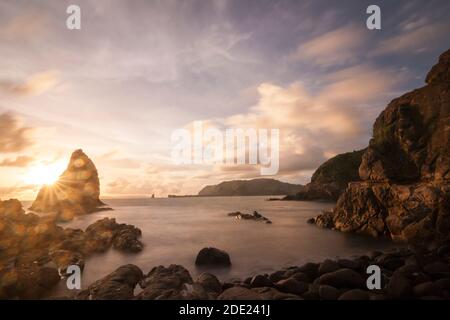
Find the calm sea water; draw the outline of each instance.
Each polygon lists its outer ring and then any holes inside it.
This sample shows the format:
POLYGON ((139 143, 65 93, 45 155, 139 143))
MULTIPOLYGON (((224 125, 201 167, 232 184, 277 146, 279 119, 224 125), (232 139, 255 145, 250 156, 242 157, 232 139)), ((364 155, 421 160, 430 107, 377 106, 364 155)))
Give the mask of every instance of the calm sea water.
POLYGON ((82 279, 83 288, 111 272, 121 265, 130 263, 137 264, 146 274, 153 267, 159 265, 180 264, 187 268, 193 277, 202 272, 195 267, 194 262, 199 249, 212 246, 225 250, 231 255, 232 267, 228 270, 212 270, 220 279, 225 280, 236 278, 243 278, 259 273, 267 273, 286 267, 312 261, 319 261, 326 258, 347 257, 358 254, 364 254, 371 250, 382 250, 395 246, 387 241, 321 229, 306 223, 307 219, 317 215, 323 210, 333 208, 333 203, 289 201, 266 201, 267 197, 210 197, 203 198, 117 199, 104 201, 115 210, 102 212, 79 217, 63 226, 84 229, 90 224, 104 217, 116 218, 117 222, 131 224, 140 228, 143 233, 142 240, 145 246, 143 252, 136 254, 125 254, 112 249, 103 254, 95 255, 87 259, 82 279), (237 211, 250 212, 256 210, 271 220, 274 224, 265 224, 261 222, 237 220, 227 216, 227 212, 237 211))

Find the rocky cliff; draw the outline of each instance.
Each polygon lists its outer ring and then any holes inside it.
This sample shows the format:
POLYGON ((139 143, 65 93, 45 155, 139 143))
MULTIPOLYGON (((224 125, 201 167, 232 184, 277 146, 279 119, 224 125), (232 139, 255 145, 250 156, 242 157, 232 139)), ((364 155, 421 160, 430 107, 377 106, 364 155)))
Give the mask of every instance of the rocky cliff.
POLYGON ((57 182, 49 186, 43 186, 40 190, 35 200, 30 208, 31 211, 46 213, 54 213, 64 220, 70 220, 74 216, 93 212, 104 209, 103 204, 99 199, 100 191, 100 186, 97 169, 91 159, 80 149, 72 153, 67 169, 62 173, 57 182))
POLYGON ((319 226, 330 227, 347 232, 354 232, 376 236, 383 235, 394 239, 420 243, 427 243, 432 240, 450 240, 450 54, 450 50, 441 55, 438 63, 431 70, 426 78, 427 85, 393 100, 377 118, 373 127, 373 137, 362 157, 362 162, 359 168, 359 174, 362 181, 351 183, 345 192, 340 197, 334 210, 317 217, 316 222, 319 226))
POLYGON ((349 182, 360 180, 358 169, 361 163, 362 156, 366 149, 340 154, 328 160, 320 166, 314 173, 311 179, 311 182, 307 184, 305 189, 294 195, 285 197, 283 200, 323 200, 336 201, 345 190, 349 182))
POLYGON ((226 181, 216 185, 205 186, 198 194, 200 196, 252 196, 275 195, 284 195, 295 194, 304 188, 304 186, 282 182, 274 179, 255 179, 251 180, 240 180, 226 181))

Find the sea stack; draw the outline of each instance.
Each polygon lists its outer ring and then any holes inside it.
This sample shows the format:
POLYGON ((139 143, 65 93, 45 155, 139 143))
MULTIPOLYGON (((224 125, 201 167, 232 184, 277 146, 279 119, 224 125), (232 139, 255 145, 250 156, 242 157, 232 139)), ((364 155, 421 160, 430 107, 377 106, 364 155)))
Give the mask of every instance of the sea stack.
POLYGON ((420 244, 450 240, 450 56, 450 49, 440 56, 439 62, 431 69, 426 79, 427 85, 393 100, 377 118, 373 127, 373 137, 362 157, 359 173, 361 181, 351 182, 346 190, 340 197, 334 210, 320 216, 315 220, 318 225, 334 228, 341 231, 361 233, 376 236, 387 236, 393 239, 420 244))
POLYGON ((90 213, 104 209, 104 203, 99 199, 100 191, 100 186, 97 169, 91 159, 79 148, 72 153, 67 169, 62 173, 57 182, 49 186, 43 186, 40 190, 35 200, 30 208, 31 211, 56 214, 60 220, 70 220, 75 216, 90 213))

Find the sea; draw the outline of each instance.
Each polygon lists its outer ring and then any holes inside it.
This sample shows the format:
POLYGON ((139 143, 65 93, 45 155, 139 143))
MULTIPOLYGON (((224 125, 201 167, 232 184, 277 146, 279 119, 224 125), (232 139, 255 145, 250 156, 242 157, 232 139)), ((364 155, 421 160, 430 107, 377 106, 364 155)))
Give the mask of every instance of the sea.
MULTIPOLYGON (((332 209, 335 203, 306 201, 269 201, 267 196, 249 196, 245 197, 195 197, 173 198, 117 199, 102 200, 114 210, 100 212, 78 217, 72 221, 60 225, 67 227, 84 229, 94 222, 105 217, 115 218, 118 223, 132 224, 142 230, 143 251, 139 253, 124 253, 113 249, 87 258, 82 277, 82 288, 87 288, 90 284, 125 264, 136 264, 147 274, 153 267, 161 265, 179 264, 188 269, 194 279, 202 272, 208 271, 216 275, 221 281, 231 281, 248 277, 257 274, 268 273, 291 266, 297 266, 307 262, 317 262, 329 258, 346 258, 367 253, 374 250, 384 250, 399 246, 389 241, 324 229, 307 223, 307 219, 317 216, 321 211, 332 209), (207 270, 196 268, 195 263, 196 256, 203 247, 216 247, 229 253, 232 264, 232 268, 207 270), (226 214, 236 211, 250 213, 256 211, 271 220, 272 224, 249 220, 238 220, 226 214)), ((68 293, 62 281, 54 294, 63 295, 68 293)))

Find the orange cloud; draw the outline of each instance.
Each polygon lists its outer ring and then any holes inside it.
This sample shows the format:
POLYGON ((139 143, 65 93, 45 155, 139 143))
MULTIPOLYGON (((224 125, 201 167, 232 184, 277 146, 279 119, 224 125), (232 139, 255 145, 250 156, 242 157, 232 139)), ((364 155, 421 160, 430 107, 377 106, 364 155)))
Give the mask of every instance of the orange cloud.
POLYGON ((22 82, 18 82, 10 81, 6 80, 0 81, 0 89, 5 92, 16 95, 38 95, 50 90, 58 84, 59 80, 59 72, 52 70, 43 72, 34 75, 22 82))

